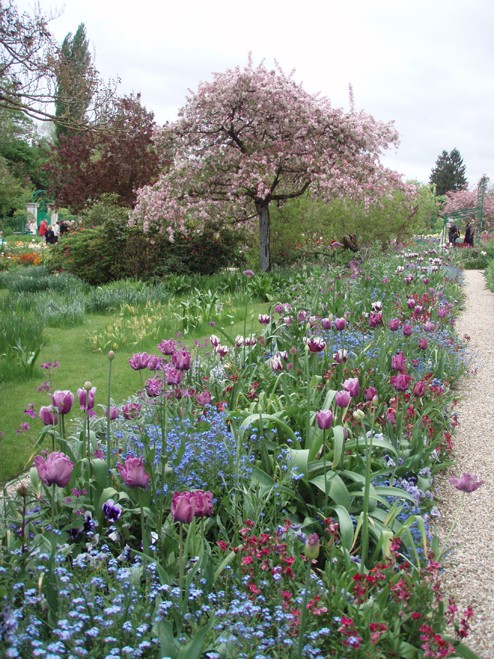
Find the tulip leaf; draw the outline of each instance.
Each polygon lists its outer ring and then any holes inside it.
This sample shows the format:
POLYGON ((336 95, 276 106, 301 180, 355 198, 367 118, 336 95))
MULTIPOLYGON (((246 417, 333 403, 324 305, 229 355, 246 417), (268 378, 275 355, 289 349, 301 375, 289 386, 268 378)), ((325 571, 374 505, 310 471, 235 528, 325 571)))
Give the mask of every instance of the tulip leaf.
POLYGON ((352 502, 352 498, 344 482, 339 475, 334 472, 328 472, 326 475, 322 474, 317 476, 310 480, 310 483, 312 483, 333 500, 336 505, 340 505, 348 509, 352 502))
POLYGON ((354 532, 353 522, 347 509, 340 505, 335 505, 333 508, 338 518, 340 538, 343 546, 349 551, 351 550, 353 544, 354 532))
POLYGON ((345 448, 345 432, 343 426, 335 426, 333 429, 333 468, 337 466, 340 462, 345 448))

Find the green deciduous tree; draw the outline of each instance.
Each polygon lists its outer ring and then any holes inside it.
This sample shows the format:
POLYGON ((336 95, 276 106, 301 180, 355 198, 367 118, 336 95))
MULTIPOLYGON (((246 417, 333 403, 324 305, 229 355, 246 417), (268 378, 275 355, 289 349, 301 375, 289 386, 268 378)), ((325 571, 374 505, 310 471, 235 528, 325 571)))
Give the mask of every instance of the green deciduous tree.
POLYGON ((439 155, 430 176, 430 183, 436 185, 436 195, 443 195, 451 191, 456 191, 465 189, 469 186, 466 177, 466 167, 461 156, 459 151, 455 148, 449 153, 445 150, 439 155))

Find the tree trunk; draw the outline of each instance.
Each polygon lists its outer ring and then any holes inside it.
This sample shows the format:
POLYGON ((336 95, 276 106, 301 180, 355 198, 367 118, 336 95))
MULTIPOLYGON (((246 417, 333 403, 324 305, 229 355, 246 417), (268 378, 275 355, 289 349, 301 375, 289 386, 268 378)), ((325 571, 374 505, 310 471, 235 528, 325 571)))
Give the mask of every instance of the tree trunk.
POLYGON ((270 226, 269 203, 263 200, 259 200, 255 202, 259 220, 259 233, 260 255, 260 266, 261 272, 267 272, 271 270, 270 249, 270 226))

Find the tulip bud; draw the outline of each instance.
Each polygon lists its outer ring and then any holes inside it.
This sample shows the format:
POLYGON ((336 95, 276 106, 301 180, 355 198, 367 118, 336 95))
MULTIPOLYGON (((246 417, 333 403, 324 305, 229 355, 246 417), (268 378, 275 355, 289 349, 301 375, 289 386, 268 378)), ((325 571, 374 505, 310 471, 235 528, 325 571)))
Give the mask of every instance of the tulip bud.
POLYGON ((107 355, 109 360, 112 361, 115 357, 115 352, 112 350, 110 350, 107 355))
POLYGON ((319 537, 316 533, 312 533, 309 537, 306 542, 304 549, 304 553, 307 558, 314 560, 318 558, 320 550, 320 541, 319 537))

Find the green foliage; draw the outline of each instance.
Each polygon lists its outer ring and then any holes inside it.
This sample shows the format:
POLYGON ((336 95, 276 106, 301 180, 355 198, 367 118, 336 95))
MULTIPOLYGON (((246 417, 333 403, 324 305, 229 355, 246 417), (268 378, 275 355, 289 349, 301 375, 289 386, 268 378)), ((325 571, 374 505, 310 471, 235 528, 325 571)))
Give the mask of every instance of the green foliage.
POLYGON ((444 195, 448 192, 466 189, 468 186, 468 182, 466 178, 466 166, 464 163, 459 151, 455 148, 449 153, 445 150, 438 156, 435 166, 431 171, 430 180, 430 184, 435 186, 437 195, 444 195))
POLYGON ((8 298, 1 298, 0 303, 0 382, 5 382, 32 376, 44 340, 43 335, 45 320, 33 311, 27 312, 20 304, 14 305, 8 298))
POLYGON ((491 243, 482 243, 477 246, 460 248, 456 249, 455 255, 459 265, 465 269, 474 269, 483 270, 489 267, 490 263, 494 260, 494 243, 490 242, 491 243))

